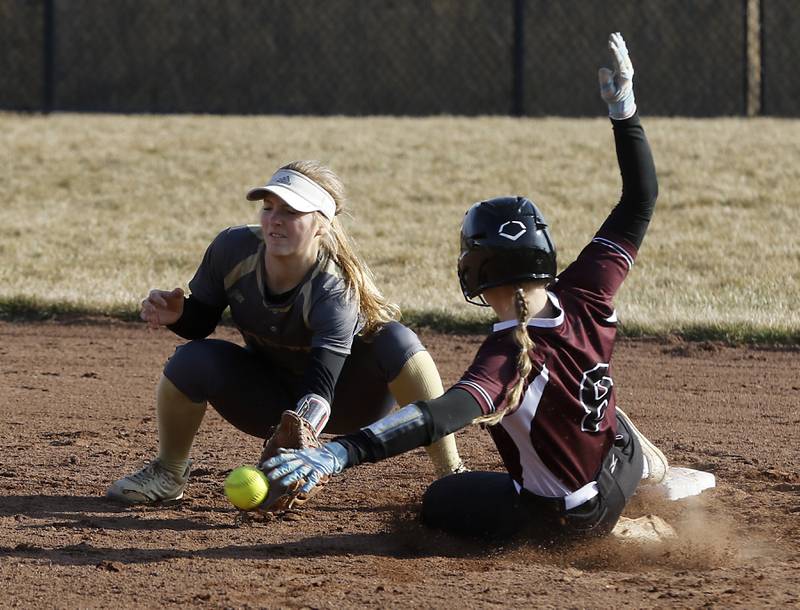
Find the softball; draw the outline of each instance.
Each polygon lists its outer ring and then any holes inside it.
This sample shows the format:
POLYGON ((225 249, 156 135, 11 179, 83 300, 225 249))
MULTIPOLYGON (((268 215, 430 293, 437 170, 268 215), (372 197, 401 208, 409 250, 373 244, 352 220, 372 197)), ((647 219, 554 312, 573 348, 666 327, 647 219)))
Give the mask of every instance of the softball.
POLYGON ((236 468, 229 473, 224 482, 224 492, 233 505, 242 510, 250 510, 261 504, 268 494, 268 480, 262 471, 253 466, 246 465, 236 468))

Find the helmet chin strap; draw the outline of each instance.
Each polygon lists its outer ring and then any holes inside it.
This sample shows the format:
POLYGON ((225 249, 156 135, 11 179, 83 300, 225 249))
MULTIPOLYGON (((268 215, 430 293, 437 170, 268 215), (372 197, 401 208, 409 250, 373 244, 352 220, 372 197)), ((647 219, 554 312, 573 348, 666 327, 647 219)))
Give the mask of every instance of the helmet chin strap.
POLYGON ((484 307, 490 307, 489 303, 486 300, 482 293, 481 294, 471 297, 465 295, 465 299, 468 303, 479 306, 484 307))

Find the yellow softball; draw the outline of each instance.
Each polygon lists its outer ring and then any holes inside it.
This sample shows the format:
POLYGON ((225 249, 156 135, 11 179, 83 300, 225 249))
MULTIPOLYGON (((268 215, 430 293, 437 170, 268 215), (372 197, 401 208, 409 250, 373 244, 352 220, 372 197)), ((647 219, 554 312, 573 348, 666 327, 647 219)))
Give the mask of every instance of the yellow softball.
POLYGON ((268 481, 263 472, 254 466, 246 465, 233 469, 226 478, 224 484, 224 492, 233 505, 242 510, 250 510, 261 504, 268 494, 268 481))

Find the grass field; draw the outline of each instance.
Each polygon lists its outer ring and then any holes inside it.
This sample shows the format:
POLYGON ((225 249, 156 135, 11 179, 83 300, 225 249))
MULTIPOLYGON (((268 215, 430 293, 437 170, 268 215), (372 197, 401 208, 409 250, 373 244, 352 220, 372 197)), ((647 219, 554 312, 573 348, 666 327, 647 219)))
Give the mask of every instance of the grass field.
MULTIPOLYGON (((506 194, 526 194, 539 204, 551 224, 562 268, 575 257, 619 198, 620 183, 610 126, 606 119, 205 117, 201 116, 20 115, 0 113, 0 197, 0 312, 4 318, 72 311, 132 316, 149 288, 186 286, 212 237, 224 227, 257 221, 257 207, 243 199, 247 188, 265 181, 276 167, 297 158, 317 158, 333 167, 348 185, 352 215, 344 221, 386 293, 403 307, 406 321, 454 327, 488 322, 488 313, 463 303, 455 273, 459 225, 465 209, 477 199, 506 194)), ((779 343, 800 343, 800 240, 795 236, 800 219, 800 121, 771 119, 673 119, 644 117, 660 179, 660 203, 636 265, 617 300, 624 332, 779 343)))

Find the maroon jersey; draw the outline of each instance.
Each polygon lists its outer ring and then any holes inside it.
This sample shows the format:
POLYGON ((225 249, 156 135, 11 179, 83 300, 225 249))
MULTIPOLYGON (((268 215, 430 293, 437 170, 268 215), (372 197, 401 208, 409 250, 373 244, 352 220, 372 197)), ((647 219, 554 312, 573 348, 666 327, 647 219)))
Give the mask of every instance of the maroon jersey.
MULTIPOLYGON (((530 353, 533 368, 527 379, 518 408, 489 429, 507 469, 518 487, 540 496, 563 497, 579 491, 568 504, 577 505, 596 494, 595 478, 616 434, 615 396, 610 364, 616 333, 616 314, 612 300, 633 264, 637 249, 631 242, 601 230, 573 263, 562 272, 548 291, 548 296, 557 313, 554 318, 534 318, 529 321, 527 330, 535 345, 530 353)), ((507 403, 507 394, 519 378, 516 362, 519 349, 513 337, 516 320, 495 323, 492 333, 481 346, 472 364, 455 386, 470 392, 486 414, 516 407, 507 403)))

